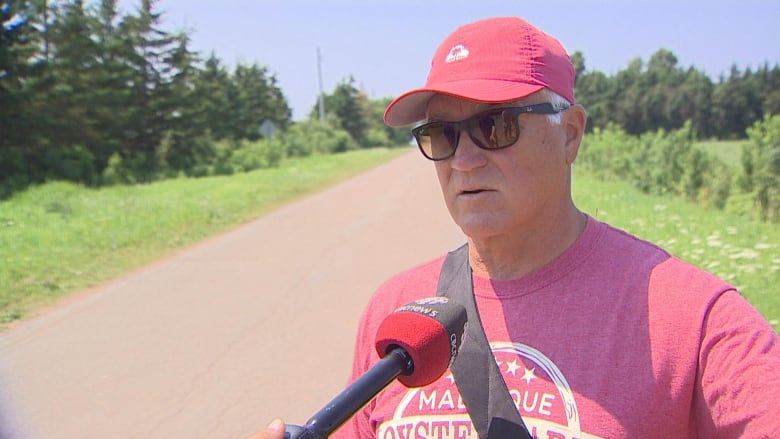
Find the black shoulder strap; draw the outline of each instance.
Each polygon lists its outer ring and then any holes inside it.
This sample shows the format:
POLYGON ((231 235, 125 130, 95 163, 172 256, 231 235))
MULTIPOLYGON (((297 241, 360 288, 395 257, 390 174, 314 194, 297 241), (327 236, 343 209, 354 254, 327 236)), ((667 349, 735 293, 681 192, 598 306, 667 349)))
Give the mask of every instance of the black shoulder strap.
POLYGON ((481 322, 474 297, 471 268, 468 259, 468 245, 464 245, 448 254, 441 271, 436 295, 447 297, 463 305, 467 312, 468 320, 462 344, 451 368, 455 381, 473 424, 480 438, 531 438, 512 399, 492 353, 481 322))

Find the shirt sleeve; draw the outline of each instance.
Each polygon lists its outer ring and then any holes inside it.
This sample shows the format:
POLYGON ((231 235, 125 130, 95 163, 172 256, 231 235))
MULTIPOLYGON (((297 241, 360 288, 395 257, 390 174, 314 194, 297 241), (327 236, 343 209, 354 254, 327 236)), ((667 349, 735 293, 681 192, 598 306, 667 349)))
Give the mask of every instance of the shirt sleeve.
POLYGON ((699 383, 694 396, 694 414, 698 437, 719 438, 780 438, 780 415, 776 412, 780 399, 780 341, 777 333, 760 313, 735 290, 729 290, 719 296, 713 303, 705 321, 702 342, 699 357, 699 383))

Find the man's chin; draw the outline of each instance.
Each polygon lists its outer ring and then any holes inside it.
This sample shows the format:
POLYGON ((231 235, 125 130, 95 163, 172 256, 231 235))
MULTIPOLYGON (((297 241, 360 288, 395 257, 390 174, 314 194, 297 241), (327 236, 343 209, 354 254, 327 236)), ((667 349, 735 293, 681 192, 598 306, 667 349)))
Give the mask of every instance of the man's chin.
POLYGON ((473 240, 480 240, 487 239, 502 234, 505 228, 500 221, 492 215, 478 214, 472 214, 470 215, 464 215, 455 220, 456 222, 466 236, 473 240))

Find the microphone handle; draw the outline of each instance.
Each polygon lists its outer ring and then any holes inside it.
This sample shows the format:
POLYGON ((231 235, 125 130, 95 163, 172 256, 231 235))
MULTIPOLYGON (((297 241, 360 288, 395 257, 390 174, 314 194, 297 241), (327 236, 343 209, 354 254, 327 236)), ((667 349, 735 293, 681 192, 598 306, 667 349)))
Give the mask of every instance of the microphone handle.
POLYGON ((399 375, 411 373, 413 366, 411 356, 404 350, 400 348, 394 348, 384 357, 310 418, 303 427, 291 425, 286 426, 285 439, 325 439, 350 418, 399 375))

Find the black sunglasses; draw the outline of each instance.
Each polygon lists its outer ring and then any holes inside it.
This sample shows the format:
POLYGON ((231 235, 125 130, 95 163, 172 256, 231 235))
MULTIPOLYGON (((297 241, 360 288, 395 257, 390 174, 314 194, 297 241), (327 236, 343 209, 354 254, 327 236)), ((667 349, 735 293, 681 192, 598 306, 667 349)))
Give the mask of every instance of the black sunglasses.
POLYGON ((438 121, 427 123, 412 129, 412 133, 417 142, 420 150, 426 158, 436 161, 448 159, 454 155, 458 145, 461 131, 465 130, 471 139, 478 147, 488 150, 495 150, 505 148, 514 144, 519 139, 519 127, 518 116, 525 113, 544 114, 555 114, 565 110, 570 106, 556 106, 551 103, 541 103, 520 107, 493 108, 456 122, 438 121))

